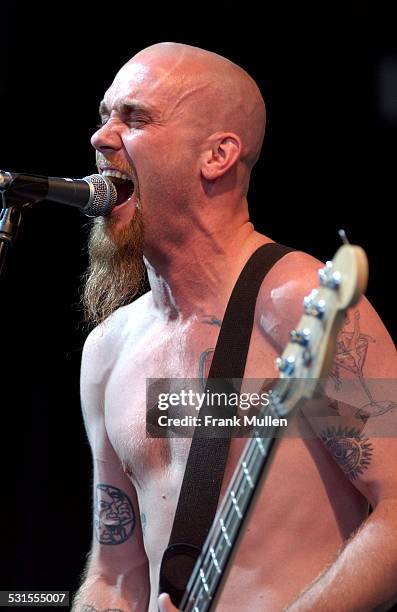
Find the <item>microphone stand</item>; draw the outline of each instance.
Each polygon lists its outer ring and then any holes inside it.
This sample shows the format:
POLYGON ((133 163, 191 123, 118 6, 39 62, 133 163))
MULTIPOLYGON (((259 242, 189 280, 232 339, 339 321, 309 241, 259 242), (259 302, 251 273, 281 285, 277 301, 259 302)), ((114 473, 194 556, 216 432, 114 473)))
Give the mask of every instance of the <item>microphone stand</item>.
POLYGON ((30 203, 18 204, 14 203, 8 205, 5 192, 2 188, 1 193, 2 207, 0 211, 0 275, 1 275, 8 251, 15 241, 21 222, 23 209, 29 206, 30 203))

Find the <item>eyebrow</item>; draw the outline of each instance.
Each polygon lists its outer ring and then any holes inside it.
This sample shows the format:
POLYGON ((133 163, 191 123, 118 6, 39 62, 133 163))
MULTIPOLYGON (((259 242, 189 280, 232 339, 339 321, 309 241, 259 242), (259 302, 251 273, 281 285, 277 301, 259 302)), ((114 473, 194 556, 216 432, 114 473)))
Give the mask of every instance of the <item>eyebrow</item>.
MULTIPOLYGON (((140 112, 149 116, 152 116, 153 112, 150 107, 134 99, 128 98, 125 97, 118 101, 114 108, 119 114, 124 115, 134 112, 140 112)), ((102 100, 99 106, 99 115, 109 115, 110 112, 104 100, 102 100)))

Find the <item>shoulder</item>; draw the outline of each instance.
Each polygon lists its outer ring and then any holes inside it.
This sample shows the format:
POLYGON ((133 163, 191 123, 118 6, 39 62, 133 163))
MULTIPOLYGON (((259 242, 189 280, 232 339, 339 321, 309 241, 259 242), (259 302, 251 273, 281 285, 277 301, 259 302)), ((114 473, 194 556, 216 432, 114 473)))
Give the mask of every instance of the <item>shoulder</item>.
POLYGON ((126 340, 133 334, 139 334, 147 322, 150 316, 152 300, 151 291, 140 297, 130 304, 119 308, 110 315, 106 320, 96 327, 88 334, 83 347, 81 366, 81 394, 90 394, 92 389, 98 388, 106 379, 126 340))
POLYGON ((283 350, 289 339, 289 333, 297 324, 303 312, 303 299, 314 288, 318 286, 318 270, 324 265, 318 260, 305 252, 294 251, 287 254, 275 263, 266 276, 261 286, 258 296, 256 312, 256 323, 262 332, 278 350, 283 350))
POLYGON ((83 360, 89 356, 92 357, 102 351, 108 350, 114 345, 118 343, 122 340, 126 333, 143 325, 151 308, 152 300, 151 292, 147 292, 133 302, 114 311, 107 319, 90 331, 85 341, 83 349, 83 360))
MULTIPOLYGON (((397 480, 395 468, 397 458, 397 447, 394 433, 397 426, 395 394, 394 390, 397 377, 397 353, 391 338, 376 311, 365 297, 361 297, 358 303, 349 310, 336 340, 336 350, 326 390, 325 404, 308 404, 302 411, 311 428, 325 445, 330 454, 359 491, 367 498, 374 508, 383 499, 390 498, 397 499, 397 480)), ((289 333, 298 324, 303 312, 303 298, 319 285, 318 270, 324 264, 306 253, 293 252, 278 261, 265 278, 258 297, 257 310, 257 320, 262 332, 282 351, 289 341, 289 333)))
MULTIPOLYGON (((286 255, 275 264, 263 281, 258 297, 256 319, 257 324, 262 332, 281 352, 289 341, 290 332, 297 325, 303 313, 303 298, 319 285, 318 270, 323 267, 324 263, 304 252, 294 251, 286 255)), ((348 310, 344 332, 350 334, 356 333, 366 337, 371 343, 371 351, 367 351, 366 368, 369 375, 387 377, 397 376, 397 354, 392 340, 376 311, 365 297, 362 297, 357 305, 348 310)))
POLYGON ((81 407, 88 437, 90 438, 90 430, 102 419, 104 406, 104 399, 106 383, 116 361, 127 336, 134 330, 139 334, 139 326, 143 324, 145 317, 150 310, 152 293, 148 292, 130 304, 119 308, 102 323, 93 329, 86 338, 83 349, 80 376, 80 385, 81 407))

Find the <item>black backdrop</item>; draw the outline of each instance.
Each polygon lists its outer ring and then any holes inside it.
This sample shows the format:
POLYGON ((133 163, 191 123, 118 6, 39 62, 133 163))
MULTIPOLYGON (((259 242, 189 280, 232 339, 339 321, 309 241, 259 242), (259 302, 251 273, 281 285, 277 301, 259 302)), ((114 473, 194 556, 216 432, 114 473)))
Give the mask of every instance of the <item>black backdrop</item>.
MULTIPOLYGON (((247 69, 258 82, 267 101, 268 127, 262 156, 254 173, 250 195, 253 218, 258 228, 280 242, 308 251, 323 261, 332 256, 339 243, 337 228, 344 227, 351 241, 362 245, 368 253, 370 264, 369 297, 392 333, 394 321, 394 224, 392 217, 395 201, 393 169, 396 129, 396 47, 391 15, 351 3, 337 11, 281 5, 277 12, 265 1, 262 14, 248 2, 238 7, 218 3, 216 15, 211 5, 166 8, 133 6, 97 8, 87 17, 67 6, 33 12, 22 6, 2 7, 0 86, 1 108, 0 169, 79 178, 94 171, 94 156, 88 141, 97 121, 97 107, 116 70, 137 50, 161 40, 174 40, 208 48, 229 57, 247 69)), ((78 306, 79 278, 86 266, 86 219, 76 211, 45 202, 26 213, 23 226, 1 282, 1 395, 2 451, 1 556, 0 589, 76 589, 90 541, 91 460, 80 415, 78 384, 81 350, 85 335, 78 306)))

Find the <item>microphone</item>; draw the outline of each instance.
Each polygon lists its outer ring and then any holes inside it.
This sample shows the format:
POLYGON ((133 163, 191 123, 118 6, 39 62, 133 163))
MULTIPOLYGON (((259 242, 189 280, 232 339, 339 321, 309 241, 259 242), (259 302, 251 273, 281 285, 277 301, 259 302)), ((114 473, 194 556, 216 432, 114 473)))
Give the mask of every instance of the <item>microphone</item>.
POLYGON ((116 204, 117 198, 117 191, 113 183, 106 177, 99 174, 95 174, 79 179, 62 178, 6 172, 0 170, 0 192, 6 195, 6 206, 15 204, 34 203, 45 199, 79 208, 86 215, 92 217, 108 215, 116 204))

